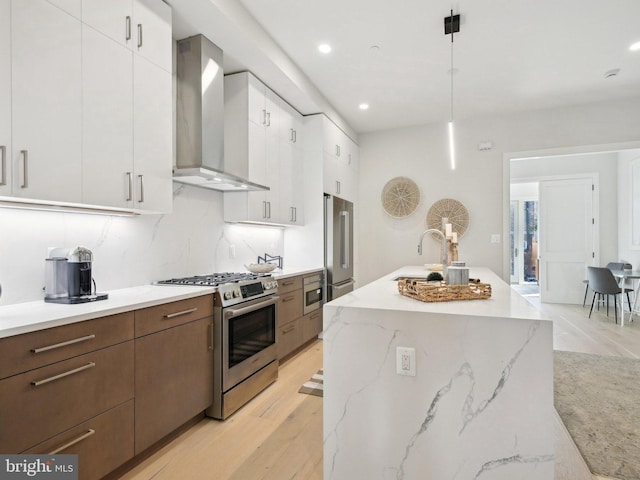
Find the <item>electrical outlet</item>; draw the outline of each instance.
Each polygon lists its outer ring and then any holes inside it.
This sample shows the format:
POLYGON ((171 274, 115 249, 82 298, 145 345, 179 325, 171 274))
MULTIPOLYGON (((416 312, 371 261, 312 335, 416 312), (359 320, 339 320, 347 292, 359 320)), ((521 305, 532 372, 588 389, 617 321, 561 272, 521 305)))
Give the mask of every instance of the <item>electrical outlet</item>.
POLYGON ((412 376, 416 376, 416 361, 415 348, 407 347, 397 347, 396 352, 396 369, 398 375, 412 376))

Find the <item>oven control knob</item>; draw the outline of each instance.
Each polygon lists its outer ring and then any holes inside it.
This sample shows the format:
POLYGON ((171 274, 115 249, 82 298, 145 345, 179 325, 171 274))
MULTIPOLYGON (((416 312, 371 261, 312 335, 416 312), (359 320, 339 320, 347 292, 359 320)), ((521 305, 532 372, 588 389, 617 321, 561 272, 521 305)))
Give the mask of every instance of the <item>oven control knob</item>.
POLYGON ((240 297, 241 296, 241 292, 238 290, 234 290, 233 293, 233 297, 236 298, 240 297))
POLYGON ((232 291, 225 291, 224 294, 224 299, 227 300, 231 299, 232 297, 232 291))

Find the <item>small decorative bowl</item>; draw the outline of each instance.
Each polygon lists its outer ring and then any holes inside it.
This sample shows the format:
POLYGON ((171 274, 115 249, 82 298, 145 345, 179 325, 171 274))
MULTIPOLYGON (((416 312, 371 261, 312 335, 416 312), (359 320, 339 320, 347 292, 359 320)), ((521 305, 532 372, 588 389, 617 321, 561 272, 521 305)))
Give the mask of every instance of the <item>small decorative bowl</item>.
POLYGON ((276 265, 271 263, 262 263, 258 264, 252 263, 253 264, 244 265, 246 269, 253 273, 267 273, 273 271, 276 267, 276 265))

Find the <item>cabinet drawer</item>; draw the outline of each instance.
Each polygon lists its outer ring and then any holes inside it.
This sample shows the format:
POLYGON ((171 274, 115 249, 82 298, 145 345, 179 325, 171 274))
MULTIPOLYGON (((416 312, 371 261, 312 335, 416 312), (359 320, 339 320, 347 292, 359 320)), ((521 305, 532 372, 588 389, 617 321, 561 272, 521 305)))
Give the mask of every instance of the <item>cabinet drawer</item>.
POLYGON ((135 337, 138 337, 190 322, 202 318, 208 317, 213 315, 213 295, 201 296, 142 309, 135 312, 135 337))
POLYGON ((278 324, 283 325, 302 316, 303 312, 303 299, 302 290, 298 290, 280 295, 278 305, 278 324))
POLYGON ((298 289, 302 289, 303 284, 302 282, 303 280, 301 276, 293 277, 283 279, 278 281, 278 293, 281 295, 298 289))
POLYGON ((91 418, 115 406, 133 398, 134 388, 133 366, 134 358, 133 340, 1 380, 0 389, 0 453, 17 453, 91 418))
POLYGON ((129 340, 133 338, 133 311, 121 314, 114 315, 24 334, 0 339, 0 350, 2 354, 3 360, 0 364, 0 379, 30 370, 129 340))
POLYGON ((80 480, 89 480, 100 479, 133 457, 134 453, 134 436, 133 432, 134 410, 133 399, 118 406, 29 449, 24 454, 49 454, 53 452, 64 454, 78 454, 78 475, 80 480))
POLYGON ((277 338, 278 350, 278 358, 281 359, 297 348, 303 343, 302 336, 302 331, 301 318, 300 318, 282 326, 278 327, 278 334, 277 338))
POLYGON ((301 319, 302 325, 302 335, 303 343, 315 337, 322 331, 323 327, 323 313, 322 309, 319 309, 306 315, 301 319))
POLYGON ((210 406, 213 400, 213 353, 211 339, 212 318, 208 317, 135 340, 135 453, 138 454, 210 406))

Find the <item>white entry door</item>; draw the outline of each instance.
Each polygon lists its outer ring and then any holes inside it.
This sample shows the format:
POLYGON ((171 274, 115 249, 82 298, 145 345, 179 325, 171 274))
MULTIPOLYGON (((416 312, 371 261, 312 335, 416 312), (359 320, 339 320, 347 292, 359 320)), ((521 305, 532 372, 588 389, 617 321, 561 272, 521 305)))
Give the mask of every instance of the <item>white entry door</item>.
POLYGON ((540 198, 539 230, 540 238, 540 293, 542 302, 551 303, 581 304, 583 299, 587 266, 592 265, 596 256, 594 237, 595 232, 593 192, 594 181, 591 177, 556 180, 540 181, 540 198))

